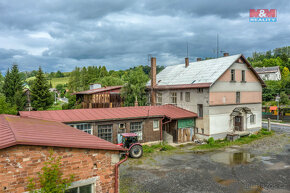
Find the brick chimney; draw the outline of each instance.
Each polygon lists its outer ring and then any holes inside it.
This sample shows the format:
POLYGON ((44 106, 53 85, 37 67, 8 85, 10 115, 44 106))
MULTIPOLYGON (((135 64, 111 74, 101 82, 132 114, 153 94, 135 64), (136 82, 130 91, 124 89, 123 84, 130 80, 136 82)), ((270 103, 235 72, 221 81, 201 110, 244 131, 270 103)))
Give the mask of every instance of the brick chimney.
POLYGON ((223 55, 224 57, 229 56, 229 53, 224 53, 223 55))
POLYGON ((156 105, 156 96, 154 88, 156 87, 156 59, 157 58, 153 57, 151 59, 151 105, 154 106, 156 105))
POLYGON ((202 61, 202 58, 197 58, 197 61, 202 61))
POLYGON ((188 67, 189 65, 189 58, 185 58, 185 67, 188 67))

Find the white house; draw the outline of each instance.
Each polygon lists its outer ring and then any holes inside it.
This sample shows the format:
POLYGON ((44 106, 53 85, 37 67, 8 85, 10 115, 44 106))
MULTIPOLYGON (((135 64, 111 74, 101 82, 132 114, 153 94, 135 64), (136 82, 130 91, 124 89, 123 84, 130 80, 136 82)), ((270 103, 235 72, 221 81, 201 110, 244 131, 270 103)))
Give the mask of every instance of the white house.
POLYGON ((263 80, 274 80, 276 81, 281 80, 281 73, 280 68, 279 66, 276 66, 272 67, 264 67, 258 68, 260 67, 254 68, 255 70, 258 74, 263 80))
POLYGON ((190 111, 196 112, 199 116, 196 121, 194 133, 197 138, 206 138, 213 137, 216 139, 223 138, 230 133, 242 133, 256 131, 261 128, 262 114, 262 87, 266 85, 242 54, 230 56, 225 52, 224 57, 201 61, 200 57, 196 62, 189 63, 187 57, 184 64, 168 66, 156 76, 156 58, 151 58, 151 64, 153 69, 151 74, 152 80, 147 83, 148 90, 150 90, 151 101, 151 105, 172 104, 190 111))

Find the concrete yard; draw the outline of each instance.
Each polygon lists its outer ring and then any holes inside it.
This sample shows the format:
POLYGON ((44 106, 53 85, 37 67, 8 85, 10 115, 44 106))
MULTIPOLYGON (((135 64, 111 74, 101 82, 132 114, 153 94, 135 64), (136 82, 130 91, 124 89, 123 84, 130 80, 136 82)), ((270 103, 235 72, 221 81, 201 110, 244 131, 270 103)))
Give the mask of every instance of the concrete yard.
POLYGON ((279 129, 279 127, 272 128, 278 132, 273 136, 264 138, 247 145, 230 147, 226 149, 209 152, 198 152, 191 150, 192 146, 191 144, 180 149, 169 152, 159 152, 143 158, 136 160, 131 159, 123 164, 120 168, 120 193, 144 193, 194 193, 209 192, 216 193, 223 192, 232 193, 239 192, 243 193, 266 192, 274 192, 283 193, 290 192, 290 136, 288 128, 279 129))

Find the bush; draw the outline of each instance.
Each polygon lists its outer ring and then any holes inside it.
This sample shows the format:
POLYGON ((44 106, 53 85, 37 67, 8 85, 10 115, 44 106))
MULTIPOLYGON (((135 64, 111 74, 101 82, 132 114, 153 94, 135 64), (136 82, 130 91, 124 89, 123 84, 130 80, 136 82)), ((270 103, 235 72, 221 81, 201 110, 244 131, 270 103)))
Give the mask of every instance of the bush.
POLYGON ((215 141, 213 137, 210 137, 207 142, 208 142, 209 145, 214 145, 215 141))

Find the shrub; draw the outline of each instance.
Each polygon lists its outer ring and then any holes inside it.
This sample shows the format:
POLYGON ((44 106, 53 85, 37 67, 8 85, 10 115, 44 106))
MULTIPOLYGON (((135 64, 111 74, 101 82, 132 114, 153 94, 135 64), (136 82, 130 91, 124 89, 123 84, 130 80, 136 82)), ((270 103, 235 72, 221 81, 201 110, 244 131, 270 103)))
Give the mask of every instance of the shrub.
POLYGON ((208 142, 209 145, 214 145, 215 141, 213 137, 210 137, 207 142, 208 142))

